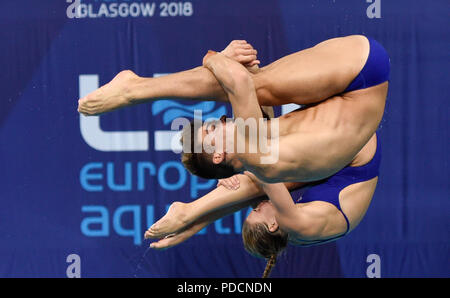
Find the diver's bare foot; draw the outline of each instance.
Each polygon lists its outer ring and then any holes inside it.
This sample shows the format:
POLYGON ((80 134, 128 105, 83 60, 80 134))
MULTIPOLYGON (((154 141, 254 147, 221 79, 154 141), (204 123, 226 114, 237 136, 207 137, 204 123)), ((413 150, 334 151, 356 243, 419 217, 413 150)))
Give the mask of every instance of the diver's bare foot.
POLYGON ((145 239, 152 238, 162 238, 174 233, 185 227, 190 223, 187 218, 189 213, 188 208, 189 204, 179 202, 172 203, 167 212, 162 218, 155 223, 146 231, 144 235, 145 239))
POLYGON ((125 70, 116 75, 115 78, 108 83, 84 97, 78 100, 78 112, 79 112, 85 115, 96 115, 114 110, 131 104, 131 100, 130 91, 132 84, 136 82, 139 78, 136 74, 129 70, 125 70))

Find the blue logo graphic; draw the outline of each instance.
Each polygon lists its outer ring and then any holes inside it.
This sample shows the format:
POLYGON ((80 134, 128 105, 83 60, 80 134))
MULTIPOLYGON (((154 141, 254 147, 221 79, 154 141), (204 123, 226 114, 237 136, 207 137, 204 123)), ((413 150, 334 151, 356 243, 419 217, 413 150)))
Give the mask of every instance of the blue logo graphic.
POLYGON ((191 105, 184 105, 172 100, 161 100, 153 103, 152 108, 152 115, 154 116, 163 113, 163 123, 166 125, 171 123, 174 119, 182 117, 190 118, 194 118, 194 110, 201 110, 203 119, 219 119, 221 116, 226 114, 226 107, 222 106, 214 110, 215 106, 215 102, 211 101, 205 101, 197 104, 191 105))

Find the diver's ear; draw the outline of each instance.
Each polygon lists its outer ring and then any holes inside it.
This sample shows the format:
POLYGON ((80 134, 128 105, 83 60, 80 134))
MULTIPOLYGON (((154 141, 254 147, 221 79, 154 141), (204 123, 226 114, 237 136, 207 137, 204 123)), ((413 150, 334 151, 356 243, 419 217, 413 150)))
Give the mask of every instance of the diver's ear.
POLYGON ((214 164, 218 164, 222 163, 223 159, 224 161, 225 155, 224 153, 214 153, 213 156, 213 160, 212 160, 214 164))
POLYGON ((272 233, 277 231, 279 227, 279 226, 275 219, 272 219, 274 220, 270 223, 269 227, 269 231, 272 232, 272 233))

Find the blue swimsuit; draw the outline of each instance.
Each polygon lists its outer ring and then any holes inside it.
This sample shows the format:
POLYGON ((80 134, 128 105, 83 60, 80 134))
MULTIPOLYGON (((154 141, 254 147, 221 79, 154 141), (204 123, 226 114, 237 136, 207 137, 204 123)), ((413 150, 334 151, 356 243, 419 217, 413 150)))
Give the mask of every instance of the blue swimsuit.
MULTIPOLYGON (((304 203, 315 201, 324 201, 333 204, 343 215, 347 224, 347 228, 344 234, 328 239, 312 241, 303 245, 314 245, 335 240, 347 234, 350 228, 349 220, 345 214, 341 209, 339 201, 339 195, 342 190, 350 185, 369 180, 378 176, 381 157, 381 146, 377 134, 377 148, 372 160, 363 166, 355 167, 348 166, 342 169, 330 177, 314 183, 304 192, 302 196, 297 202, 304 203)), ((370 45, 370 51, 365 66, 355 79, 352 81, 345 91, 346 92, 362 89, 377 85, 389 80, 390 64, 388 55, 382 46, 374 39, 368 38, 370 45)))
POLYGON ((373 179, 379 175, 379 168, 381 160, 381 145, 377 134, 377 146, 376 151, 372 159, 367 164, 357 167, 348 166, 342 169, 333 175, 327 178, 317 182, 308 187, 301 197, 297 201, 297 203, 305 203, 315 201, 324 201, 333 204, 342 214, 346 220, 347 226, 345 233, 329 239, 310 241, 313 243, 307 245, 317 244, 337 239, 347 234, 350 228, 350 224, 348 219, 344 212, 342 211, 339 200, 339 195, 342 190, 348 186, 373 179))
POLYGON ((369 37, 367 37, 370 47, 369 54, 365 65, 361 71, 353 81, 349 85, 344 92, 348 92, 356 90, 368 88, 380 84, 389 80, 390 70, 390 60, 388 55, 386 51, 381 44, 380 44, 375 40, 369 37))

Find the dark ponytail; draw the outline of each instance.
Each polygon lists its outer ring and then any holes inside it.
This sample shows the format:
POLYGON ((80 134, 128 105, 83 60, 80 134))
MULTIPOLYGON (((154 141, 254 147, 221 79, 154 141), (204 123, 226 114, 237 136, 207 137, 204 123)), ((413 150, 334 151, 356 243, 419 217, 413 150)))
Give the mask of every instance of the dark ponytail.
POLYGON ((262 278, 268 278, 272 270, 276 263, 277 257, 276 255, 273 255, 268 259, 266 267, 263 274, 262 278))

